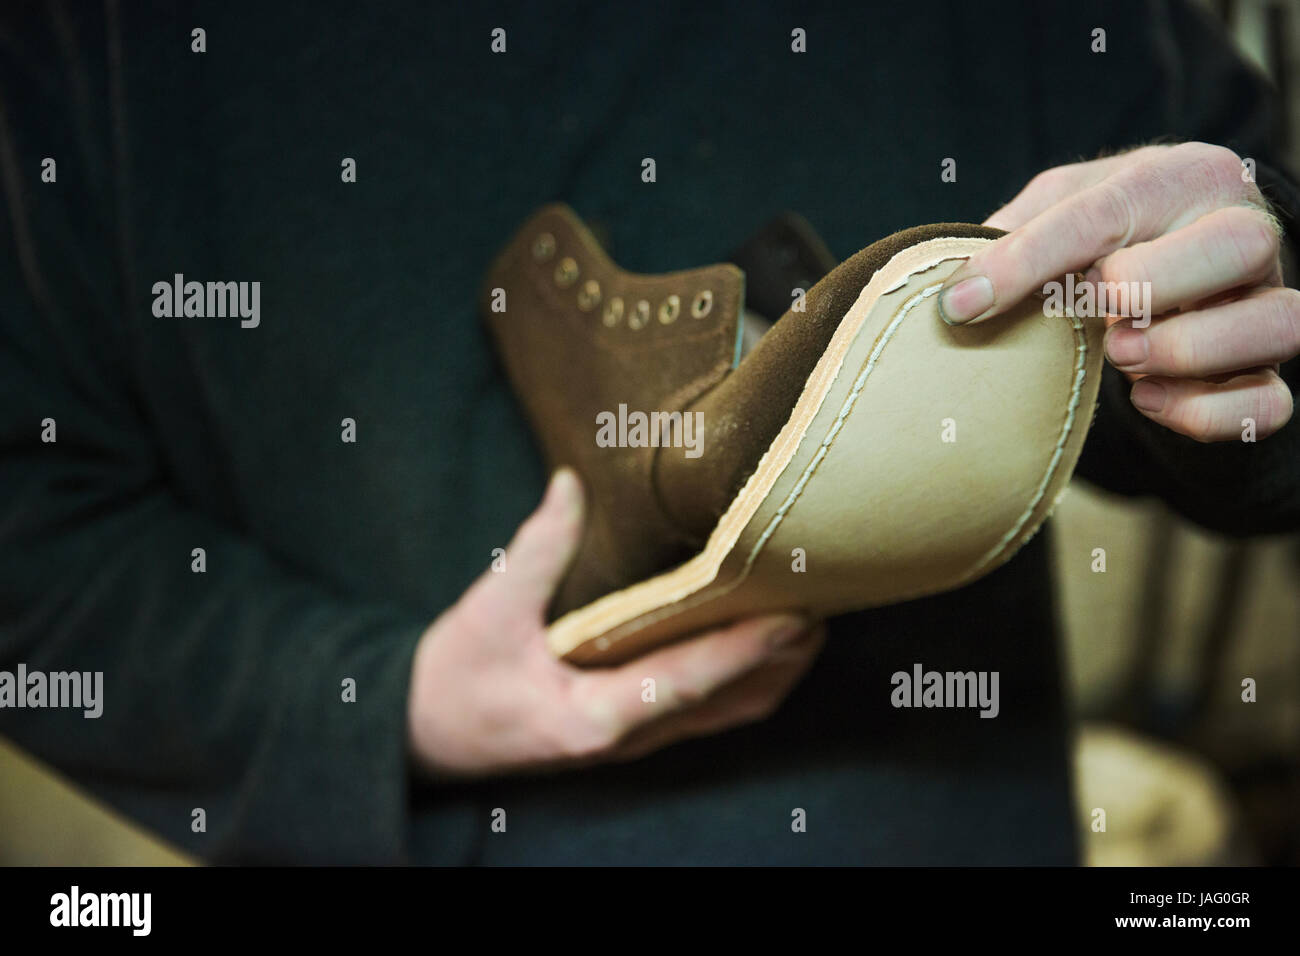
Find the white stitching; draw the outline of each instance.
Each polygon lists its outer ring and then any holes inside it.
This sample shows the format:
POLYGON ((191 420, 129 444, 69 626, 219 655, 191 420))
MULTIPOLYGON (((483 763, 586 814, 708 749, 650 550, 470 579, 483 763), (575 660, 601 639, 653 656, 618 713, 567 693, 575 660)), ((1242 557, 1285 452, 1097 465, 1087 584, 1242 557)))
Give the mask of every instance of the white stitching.
POLYGON ((1017 523, 966 575, 971 576, 999 556, 1001 552, 1019 533, 1038 507, 1059 464, 1073 429, 1074 422, 1086 375, 1087 342, 1082 321, 1071 312, 1070 317, 1075 336, 1077 356, 1074 379, 1064 427, 1056 446, 1052 459, 1032 501, 1017 523))
POLYGON ((943 285, 939 283, 922 290, 905 303, 878 340, 847 398, 816 454, 752 549, 747 559, 741 578, 747 575, 759 552, 801 494, 849 415, 885 347, 892 339, 897 330, 910 311, 924 299, 936 294, 943 285))
MULTIPOLYGON (((943 287, 941 282, 924 289, 906 302, 879 339, 826 437, 787 498, 751 550, 743 567, 732 581, 721 590, 710 590, 709 584, 691 596, 695 600, 673 602, 647 614, 640 615, 600 637, 596 643, 605 650, 631 632, 639 631, 661 619, 676 615, 704 603, 719 599, 737 588, 746 580, 761 550, 800 495, 845 421, 876 362, 906 316, 920 301, 937 293, 943 287)), ((1086 375, 1087 343, 1082 324, 1076 316, 1070 316, 1075 337, 1077 357, 1065 422, 1045 474, 1031 503, 1009 532, 980 560, 951 584, 952 589, 965 584, 983 567, 998 556, 1015 537, 1036 510, 1060 462, 1074 426, 1077 409, 1086 375)), ((895 604, 930 592, 928 587, 898 597, 895 604)), ((889 291, 894 291, 925 269, 919 269, 889 291)))

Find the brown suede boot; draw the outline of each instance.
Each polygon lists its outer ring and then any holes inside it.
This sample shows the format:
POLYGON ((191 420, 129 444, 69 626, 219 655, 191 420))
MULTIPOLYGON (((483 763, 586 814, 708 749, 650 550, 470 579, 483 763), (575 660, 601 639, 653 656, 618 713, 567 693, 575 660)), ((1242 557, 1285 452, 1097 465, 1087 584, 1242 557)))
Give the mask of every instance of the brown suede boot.
MULTIPOLYGON (((508 374, 551 466, 572 465, 587 486, 588 516, 580 552, 556 597, 548 638, 552 651, 576 663, 616 663, 698 630, 755 613, 794 611, 820 616, 937 593, 972 581, 1005 562, 1039 527, 1068 481, 1092 417, 1100 375, 1102 322, 1047 316, 1034 298, 994 321, 954 329, 937 315, 937 291, 964 259, 1002 233, 976 224, 938 224, 909 229, 876 242, 819 278, 830 257, 796 220, 786 220, 796 251, 763 272, 765 307, 794 303, 740 362, 744 273, 726 264, 649 277, 619 270, 568 207, 552 204, 534 215, 495 261, 484 285, 483 310, 508 374), (820 280, 802 297, 788 277, 802 271, 820 280)), ((742 254, 751 269, 763 256, 742 254)))

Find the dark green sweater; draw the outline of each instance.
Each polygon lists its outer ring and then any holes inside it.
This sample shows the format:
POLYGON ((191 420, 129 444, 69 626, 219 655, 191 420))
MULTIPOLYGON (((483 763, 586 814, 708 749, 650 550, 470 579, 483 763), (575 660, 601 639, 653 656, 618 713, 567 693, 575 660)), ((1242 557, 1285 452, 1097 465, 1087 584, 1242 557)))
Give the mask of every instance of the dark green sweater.
MULTIPOLYGON (((1167 3, 971 4, 952 1, 873 9, 556 3, 439 11, 431 4, 316 2, 291 15, 261 3, 9 4, 0 18, 0 163, 5 204, 0 298, 0 668, 104 671, 104 713, 0 710, 0 729, 124 812, 212 861, 1059 863, 1075 858, 1064 702, 1044 537, 990 578, 954 594, 839 619, 819 664, 774 718, 750 728, 673 748, 631 765, 454 787, 411 784, 403 735, 410 659, 421 630, 483 570, 541 494, 544 469, 473 310, 475 289, 492 254, 536 205, 561 198, 608 228, 615 257, 633 271, 663 271, 714 262, 778 209, 802 211, 841 256, 904 226, 983 218, 1041 168, 1165 135, 1221 142, 1257 159, 1270 196, 1296 209, 1293 188, 1275 173, 1267 90, 1196 13, 1167 3), (891 708, 889 675, 917 663, 939 670, 1000 670, 1001 714, 891 708), (195 281, 260 281, 260 320, 154 316, 152 286, 179 273, 195 281), (1108 27, 1108 53, 1089 53, 1093 27, 1108 27), (492 28, 507 29, 507 53, 490 52, 492 28), (642 158, 657 159, 657 183, 640 181, 642 158), (790 52, 793 28, 807 30, 807 54, 790 52), (507 833, 491 833, 491 810, 507 810, 507 833), (807 810, 808 832, 791 833, 792 809, 807 810), (957 182, 940 182, 944 158, 957 159, 957 182), (57 160, 57 181, 41 182, 42 158, 57 160), (357 182, 341 182, 343 158, 356 159, 357 182), (191 52, 194 27, 206 29, 206 53, 191 52), (356 443, 341 441, 342 419, 356 420, 356 443), (41 441, 43 419, 56 420, 57 443, 41 441), (192 832, 192 809, 206 810, 207 832, 192 832)), ((1192 518, 1235 533, 1300 525, 1296 424, 1260 444, 1201 447, 1141 420, 1117 377, 1109 378, 1082 472, 1122 492, 1159 494, 1192 518)), ((863 488, 863 507, 889 507, 863 488)))

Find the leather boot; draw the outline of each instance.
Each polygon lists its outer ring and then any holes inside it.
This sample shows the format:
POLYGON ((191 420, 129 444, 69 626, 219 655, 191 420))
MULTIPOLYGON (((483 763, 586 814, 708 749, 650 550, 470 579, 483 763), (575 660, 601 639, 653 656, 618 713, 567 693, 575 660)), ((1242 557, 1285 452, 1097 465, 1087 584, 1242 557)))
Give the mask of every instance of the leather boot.
POLYGON ((1068 482, 1092 417, 1100 378, 1102 321, 1048 316, 1033 297, 990 323, 950 328, 937 313, 937 291, 963 261, 1002 232, 972 224, 936 224, 907 229, 874 243, 830 270, 801 298, 763 274, 769 310, 784 297, 794 301, 741 362, 745 273, 729 263, 658 275, 629 274, 613 263, 568 206, 551 204, 530 218, 489 269, 481 304, 502 361, 551 467, 573 466, 587 487, 588 518, 578 556, 557 594, 547 640, 554 653, 578 664, 618 663, 695 631, 756 613, 797 610, 814 617, 901 601, 963 586, 1003 564, 1040 526, 1068 482), (608 448, 609 427, 616 420, 618 442, 608 448), (649 428, 627 427, 638 412, 649 428), (702 437, 690 433, 688 421, 702 423, 702 437))

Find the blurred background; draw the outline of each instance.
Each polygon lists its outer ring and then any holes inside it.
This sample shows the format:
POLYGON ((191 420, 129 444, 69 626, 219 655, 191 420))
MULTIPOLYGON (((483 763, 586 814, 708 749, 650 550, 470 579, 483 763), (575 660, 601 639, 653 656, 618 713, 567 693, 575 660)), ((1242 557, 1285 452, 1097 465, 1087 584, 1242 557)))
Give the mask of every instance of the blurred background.
MULTIPOLYGON (((1078 723, 1075 743, 1076 811, 1083 859, 1090 865, 1300 864, 1300 536, 1239 542, 1208 534, 1172 515, 1157 503, 1113 498, 1075 481, 1054 515, 1053 538, 1072 706, 1078 723), (1242 682, 1254 678, 1260 704, 1242 702, 1242 682), (1096 571, 1096 548, 1105 551, 1105 572, 1096 571)), ((192 862, 102 806, 92 803, 54 773, 0 738, 0 865, 166 865, 192 862)), ((1201 0, 1222 21, 1245 56, 1275 80, 1283 107, 1279 119, 1293 169, 1300 169, 1300 0, 1201 0)))
MULTIPOLYGON (((1203 532, 1153 502, 1116 499, 1076 481, 1056 512, 1054 549, 1066 637, 1071 703, 1078 721, 1075 758, 1080 847, 1090 865, 1300 864, 1300 539, 1294 536, 1238 542, 1203 532), (1260 703, 1242 701, 1242 680, 1254 678, 1260 703), (1106 572, 1092 571, 1096 548, 1106 550, 1106 572), (1105 810, 1106 832, 1096 830, 1097 809, 1105 810)), ((1293 171, 1300 168, 1300 4, 1294 0, 1203 0, 1223 22, 1244 55, 1275 81, 1282 103, 1279 119, 1293 171)))

